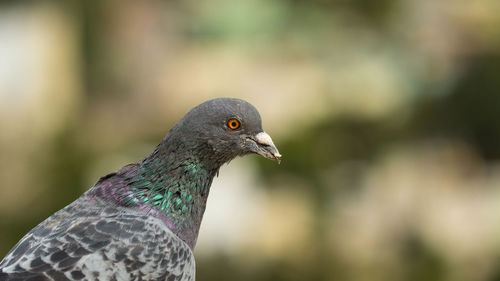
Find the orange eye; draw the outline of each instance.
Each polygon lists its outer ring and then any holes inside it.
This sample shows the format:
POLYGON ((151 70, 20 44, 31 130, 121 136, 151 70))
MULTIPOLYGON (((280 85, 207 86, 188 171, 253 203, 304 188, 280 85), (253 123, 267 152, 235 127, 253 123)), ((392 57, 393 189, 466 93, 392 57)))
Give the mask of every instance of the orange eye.
POLYGON ((235 130, 239 128, 240 126, 240 121, 234 118, 232 118, 227 121, 227 125, 231 130, 235 130))

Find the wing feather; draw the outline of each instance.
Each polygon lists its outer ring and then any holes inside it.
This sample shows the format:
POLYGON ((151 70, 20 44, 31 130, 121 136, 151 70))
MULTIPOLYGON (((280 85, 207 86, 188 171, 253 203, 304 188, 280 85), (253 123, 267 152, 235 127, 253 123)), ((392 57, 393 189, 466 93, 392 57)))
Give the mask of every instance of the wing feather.
POLYGON ((0 263, 0 281, 15 280, 150 280, 194 280, 194 259, 191 248, 169 230, 161 220, 123 207, 103 207, 95 203, 90 209, 88 202, 79 202, 79 199, 47 219, 32 230, 21 239, 0 263))

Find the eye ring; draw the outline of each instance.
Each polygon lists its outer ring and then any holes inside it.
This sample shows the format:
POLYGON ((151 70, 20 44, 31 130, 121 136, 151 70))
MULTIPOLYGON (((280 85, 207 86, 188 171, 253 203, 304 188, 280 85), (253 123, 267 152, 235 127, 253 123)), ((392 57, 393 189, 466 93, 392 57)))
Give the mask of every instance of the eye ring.
POLYGON ((232 118, 228 120, 227 123, 228 128, 230 128, 232 130, 236 130, 240 128, 241 124, 239 120, 235 118, 232 118))

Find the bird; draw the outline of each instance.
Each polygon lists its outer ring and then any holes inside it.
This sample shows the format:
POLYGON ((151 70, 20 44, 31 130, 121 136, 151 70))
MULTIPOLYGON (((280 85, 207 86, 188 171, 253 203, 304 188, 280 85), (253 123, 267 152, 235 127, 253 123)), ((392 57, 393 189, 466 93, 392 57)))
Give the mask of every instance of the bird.
POLYGON ((281 156, 272 139, 262 128, 262 122, 258 110, 246 101, 234 98, 216 98, 204 102, 187 112, 183 118, 172 127, 150 155, 139 161, 125 166, 116 171, 99 178, 95 184, 74 201, 49 217, 31 230, 11 249, 0 263, 0 281, 29 280, 183 280, 195 280, 195 260, 193 254, 211 185, 221 166, 238 156, 256 154, 280 162, 281 156))

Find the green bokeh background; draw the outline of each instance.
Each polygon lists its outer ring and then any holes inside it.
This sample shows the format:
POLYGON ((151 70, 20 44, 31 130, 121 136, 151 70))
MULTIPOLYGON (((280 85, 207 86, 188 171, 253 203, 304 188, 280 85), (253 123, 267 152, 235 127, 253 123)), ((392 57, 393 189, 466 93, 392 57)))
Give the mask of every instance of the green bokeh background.
POLYGON ((489 281, 500 280, 500 2, 493 0, 464 1, 400 0, 367 1, 363 0, 323 1, 279 0, 139 1, 5 1, 0 3, 0 257, 5 254, 32 227, 79 196, 94 183, 99 176, 144 157, 185 112, 202 101, 219 95, 244 98, 259 107, 266 129, 284 156, 281 166, 257 157, 239 159, 222 169, 215 186, 221 193, 214 194, 214 202, 223 202, 222 193, 232 193, 232 186, 224 186, 232 176, 248 188, 249 198, 241 197, 233 210, 210 201, 197 250, 197 280, 392 280, 453 281, 468 280, 489 281), (235 225, 211 218, 218 207, 223 219, 241 211, 245 217, 235 225), (210 225, 228 235, 229 239, 217 239, 217 232, 206 230, 210 225), (250 212, 239 204, 250 204, 257 212, 250 212))

